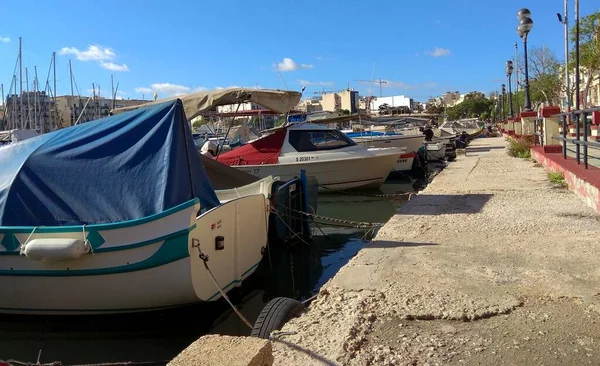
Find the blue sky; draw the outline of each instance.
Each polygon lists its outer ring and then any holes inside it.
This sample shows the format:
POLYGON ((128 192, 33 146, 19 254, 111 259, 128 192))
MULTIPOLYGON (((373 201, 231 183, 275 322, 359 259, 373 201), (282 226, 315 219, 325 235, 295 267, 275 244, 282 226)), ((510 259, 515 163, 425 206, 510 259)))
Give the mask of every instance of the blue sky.
MULTIPOLYGON (((288 89, 299 90, 306 85, 305 97, 322 90, 341 89, 349 86, 367 95, 370 84, 355 81, 381 78, 388 81, 383 90, 383 95, 404 94, 421 101, 449 90, 488 92, 497 89, 504 79, 504 62, 514 56, 514 42, 518 41, 516 11, 523 6, 531 9, 534 26, 529 38, 531 47, 546 44, 562 59, 563 29, 554 14, 563 10, 563 0, 422 0, 418 1, 400 0, 273 0, 251 1, 234 0, 206 1, 159 0, 53 1, 24 0, 4 2, 0 27, 0 81, 8 92, 18 52, 18 36, 23 40, 23 65, 30 70, 30 86, 35 65, 41 86, 45 86, 52 52, 56 50, 57 82, 58 95, 70 94, 68 59, 72 60, 73 73, 81 95, 90 95, 93 83, 100 86, 102 96, 109 96, 111 73, 119 84, 120 95, 129 98, 151 98, 155 90, 160 97, 196 90, 233 86, 285 88, 273 62, 279 63, 288 89)), ((598 0, 580 0, 581 17, 600 8, 598 0)), ((374 94, 379 95, 378 84, 374 84, 374 94)), ((573 0, 569 18, 573 19, 573 0)))

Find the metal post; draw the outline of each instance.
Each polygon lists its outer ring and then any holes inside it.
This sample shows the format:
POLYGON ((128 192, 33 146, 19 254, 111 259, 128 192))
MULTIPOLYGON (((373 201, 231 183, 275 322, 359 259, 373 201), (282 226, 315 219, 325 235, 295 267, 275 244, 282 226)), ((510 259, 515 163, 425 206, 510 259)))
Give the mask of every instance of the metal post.
MULTIPOLYGON (((575 39, 576 37, 575 46, 575 110, 579 112, 580 106, 580 80, 579 57, 579 48, 580 44, 579 39, 579 0, 575 0, 575 39)), ((576 139, 579 140, 580 134, 580 128, 579 124, 581 119, 578 112, 575 117, 576 129, 576 139)), ((577 164, 580 164, 580 145, 576 143, 576 156, 577 164)))
POLYGON ((511 84, 511 74, 508 74, 508 95, 509 101, 508 99, 509 107, 509 117, 511 118, 514 116, 513 111, 512 97, 511 84))
POLYGON ((528 71, 528 66, 527 43, 527 39, 528 35, 526 32, 523 37, 524 51, 524 61, 525 75, 524 90, 525 94, 524 111, 532 111, 531 106, 529 86, 528 71))
POLYGON ((567 98, 566 99, 566 111, 570 111, 571 105, 570 81, 569 76, 569 69, 568 65, 569 61, 569 38, 568 15, 568 0, 564 0, 564 22, 563 20, 564 28, 564 38, 565 68, 565 90, 567 98))
POLYGON ((587 143, 588 139, 587 114, 588 113, 584 112, 579 116, 584 119, 583 120, 583 139, 584 143, 583 148, 583 155, 584 169, 588 169, 588 147, 587 143))
POLYGON ((506 91, 505 86, 503 83, 501 86, 502 104, 502 119, 504 122, 507 118, 505 110, 506 98, 506 91))
POLYGON ((515 41, 515 66, 516 72, 515 70, 516 78, 516 85, 515 92, 518 93, 519 91, 519 80, 520 82, 519 75, 519 69, 518 50, 518 43, 519 42, 515 41))
POLYGON ((563 159, 567 159, 567 143, 566 139, 567 135, 567 115, 563 113, 562 118, 562 124, 563 134, 562 147, 563 159))

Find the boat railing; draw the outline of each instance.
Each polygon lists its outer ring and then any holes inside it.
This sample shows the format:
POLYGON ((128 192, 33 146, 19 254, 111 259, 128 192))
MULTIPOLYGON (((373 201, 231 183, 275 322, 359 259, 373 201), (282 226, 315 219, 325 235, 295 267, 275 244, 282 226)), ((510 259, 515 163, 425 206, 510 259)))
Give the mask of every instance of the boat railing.
MULTIPOLYGON (((596 141, 596 136, 591 133, 593 126, 596 126, 595 130, 598 130, 598 125, 589 120, 594 113, 600 114, 600 107, 584 109, 561 113, 560 118, 563 133, 558 136, 551 137, 562 142, 562 149, 563 159, 567 159, 568 152, 573 153, 578 165, 583 163, 585 169, 588 169, 590 158, 600 163, 600 154, 590 154, 589 148, 592 148, 592 153, 600 151, 600 142, 588 140, 591 136, 596 141), (569 127, 574 125, 575 134, 569 134, 569 127), (569 144, 575 145, 573 150, 569 144)), ((541 119, 536 120, 536 134, 539 138, 540 144, 543 144, 543 131, 541 127, 541 119)))

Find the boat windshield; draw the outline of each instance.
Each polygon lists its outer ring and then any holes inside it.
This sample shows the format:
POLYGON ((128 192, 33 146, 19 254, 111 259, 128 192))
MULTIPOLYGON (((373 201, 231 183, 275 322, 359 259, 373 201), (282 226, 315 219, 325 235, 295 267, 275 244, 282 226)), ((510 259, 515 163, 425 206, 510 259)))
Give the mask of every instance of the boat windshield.
POLYGON ((338 149, 356 145, 356 142, 355 142, 344 134, 337 130, 289 130, 289 143, 299 152, 317 151, 338 149))

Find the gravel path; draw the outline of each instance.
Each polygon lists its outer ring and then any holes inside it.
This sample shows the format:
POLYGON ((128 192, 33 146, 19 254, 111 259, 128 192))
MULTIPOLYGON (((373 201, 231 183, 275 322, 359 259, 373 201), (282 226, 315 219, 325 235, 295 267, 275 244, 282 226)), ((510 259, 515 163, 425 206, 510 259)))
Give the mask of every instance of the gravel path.
POLYGON ((398 210, 397 214, 380 230, 375 241, 363 249, 324 286, 319 296, 304 315, 289 322, 273 345, 276 365, 344 364, 352 365, 596 365, 600 363, 600 227, 596 214, 569 191, 552 185, 543 169, 529 161, 508 157, 503 137, 475 140, 465 156, 460 156, 422 192, 398 210))

